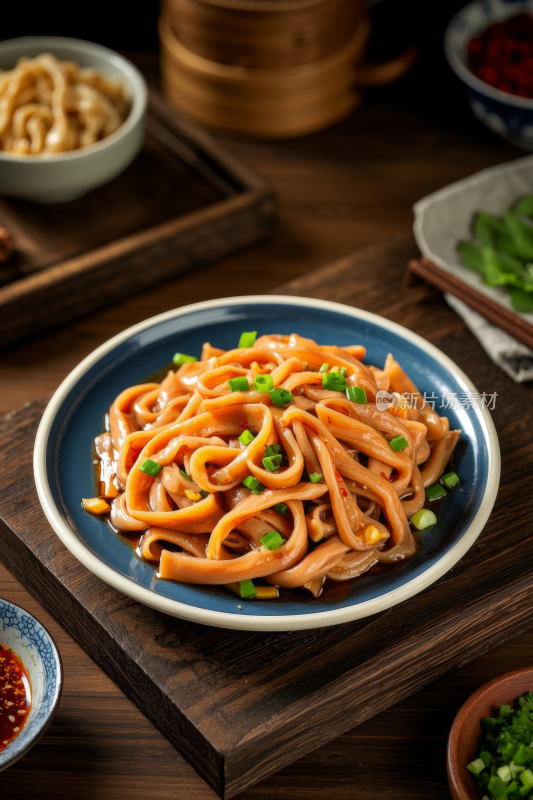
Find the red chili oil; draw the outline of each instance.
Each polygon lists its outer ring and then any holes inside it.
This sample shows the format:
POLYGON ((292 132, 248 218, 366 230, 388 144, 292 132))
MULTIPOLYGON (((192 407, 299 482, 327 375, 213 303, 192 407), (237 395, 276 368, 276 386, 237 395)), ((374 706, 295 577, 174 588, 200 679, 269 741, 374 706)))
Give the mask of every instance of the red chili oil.
POLYGON ((29 678, 21 661, 10 648, 0 644, 0 752, 8 746, 21 732, 28 717, 31 707, 31 694, 29 678))
POLYGON ((470 67, 473 73, 484 82, 502 91, 521 97, 533 99, 533 14, 520 13, 502 22, 493 23, 479 36, 475 36, 470 39, 467 49, 470 67))

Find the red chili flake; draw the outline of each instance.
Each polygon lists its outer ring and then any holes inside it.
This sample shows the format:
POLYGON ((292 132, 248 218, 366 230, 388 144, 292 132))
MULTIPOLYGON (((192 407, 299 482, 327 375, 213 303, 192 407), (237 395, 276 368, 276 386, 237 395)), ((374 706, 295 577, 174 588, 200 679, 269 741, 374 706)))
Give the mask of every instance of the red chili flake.
POLYGON ((338 482, 342 482, 343 480, 342 476, 340 474, 336 468, 335 471, 335 475, 336 479, 338 482))
POLYGON ((533 93, 533 85, 531 80, 533 49, 533 13, 520 13, 504 21, 489 25, 482 34, 471 38, 467 46, 467 52, 471 70, 478 78, 504 92, 524 97, 531 97, 533 93))
POLYGON ((240 422, 240 426, 244 428, 248 427, 248 423, 247 420, 243 420, 240 422))
POLYGON ((344 487, 340 487, 340 492, 343 497, 347 497, 347 493, 348 494, 345 488, 344 487))

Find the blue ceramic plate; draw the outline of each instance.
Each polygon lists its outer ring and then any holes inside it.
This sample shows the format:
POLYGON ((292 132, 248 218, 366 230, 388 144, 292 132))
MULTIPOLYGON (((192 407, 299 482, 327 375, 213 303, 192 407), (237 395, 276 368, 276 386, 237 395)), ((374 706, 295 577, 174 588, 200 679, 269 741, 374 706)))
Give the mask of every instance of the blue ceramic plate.
POLYGON ((439 398, 443 392, 475 392, 475 387, 455 364, 431 344, 402 327, 370 313, 329 302, 288 297, 254 296, 205 302, 172 311, 142 323, 118 335, 92 353, 66 379, 51 400, 40 425, 35 445, 34 466, 39 499, 53 528, 72 553, 92 572, 125 594, 160 611, 203 624, 245 630, 291 630, 337 624, 379 612, 414 595, 439 578, 457 562, 480 534, 494 503, 498 487, 500 464, 498 441, 489 412, 478 407, 447 411, 452 427, 464 431, 451 465, 461 478, 461 484, 443 503, 436 527, 422 537, 418 555, 393 572, 356 581, 350 594, 338 600, 300 598, 296 592, 289 600, 244 602, 240 611, 237 598, 217 588, 188 585, 157 579, 154 568, 139 560, 128 546, 110 532, 104 521, 82 511, 80 500, 94 491, 94 476, 91 455, 92 438, 102 431, 103 416, 115 397, 126 387, 143 381, 170 361, 174 352, 199 353, 204 340, 227 350, 234 346, 243 330, 289 334, 294 332, 322 343, 365 345, 369 364, 383 365, 388 352, 392 352, 422 392, 435 393, 439 398))

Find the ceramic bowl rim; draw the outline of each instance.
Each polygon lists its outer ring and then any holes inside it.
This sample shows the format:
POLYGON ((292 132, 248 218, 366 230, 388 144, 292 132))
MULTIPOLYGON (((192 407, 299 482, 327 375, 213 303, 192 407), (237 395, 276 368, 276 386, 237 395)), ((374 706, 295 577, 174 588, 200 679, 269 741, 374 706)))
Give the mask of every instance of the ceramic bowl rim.
POLYGON ((456 760, 451 755, 457 751, 459 735, 466 721, 470 716, 472 712, 472 708, 480 697, 486 693, 488 689, 493 689, 511 679, 529 674, 533 677, 533 667, 524 667, 507 672, 488 681, 481 686, 466 699, 458 711, 454 719, 448 735, 446 750, 446 757, 448 781, 451 785, 453 777, 454 788, 457 792, 457 786, 463 794, 465 798, 469 798, 468 790, 464 786, 461 774, 459 775, 454 763, 453 767, 451 762, 456 760))
POLYGON ((424 351, 465 384, 471 392, 476 392, 475 386, 460 368, 434 345, 400 325, 370 312, 329 301, 280 295, 248 295, 204 301, 168 311, 139 323, 116 335, 89 354, 67 377, 53 395, 43 415, 36 437, 34 452, 34 472, 38 496, 49 523, 65 545, 82 564, 105 582, 124 594, 151 608, 195 623, 238 630, 265 631, 291 631, 340 624, 383 611, 425 589, 452 568, 471 546, 480 534, 491 512, 498 489, 500 472, 500 453, 497 435, 491 416, 485 407, 480 409, 485 429, 485 439, 488 455, 488 471, 485 491, 475 517, 452 548, 420 575, 399 587, 376 598, 344 608, 308 614, 266 616, 238 615, 196 607, 154 593, 122 575, 90 551, 62 518, 54 502, 47 474, 46 461, 48 439, 52 424, 62 402, 78 381, 100 358, 137 333, 180 316, 234 304, 243 305, 263 304, 278 305, 294 305, 340 313, 391 331, 424 351))
POLYGON ((108 62, 117 64, 127 81, 127 87, 131 94, 131 107, 127 118, 114 132, 100 141, 85 147, 63 153, 58 153, 51 156, 40 154, 29 156, 0 151, 0 162, 42 165, 47 164, 58 164, 75 161, 104 151, 136 128, 144 116, 147 105, 147 88, 145 80, 138 68, 129 60, 117 52, 100 44, 72 37, 52 36, 21 36, 0 42, 0 55, 13 50, 15 59, 23 55, 19 51, 25 44, 34 46, 41 42, 43 48, 65 47, 73 51, 72 59, 76 52, 89 56, 99 55, 108 62))
POLYGON ((24 607, 4 597, 0 597, 0 601, 15 607, 18 612, 22 611, 39 624, 44 631, 50 643, 56 666, 56 671, 57 677, 54 697, 47 717, 43 723, 27 743, 25 747, 19 752, 0 766, 0 773, 10 767, 30 751, 46 732, 57 710, 62 695, 63 687, 63 664, 61 655, 54 639, 45 625, 24 607))
MULTIPOLYGON (((511 107, 519 107, 533 111, 533 99, 520 97, 497 89, 482 81, 467 68, 455 52, 453 41, 456 27, 467 15, 472 8, 483 6, 482 0, 476 0, 461 8, 453 17, 445 30, 444 39, 444 49, 447 60, 454 71, 469 87, 490 98, 511 107)), ((510 11, 517 10, 510 7, 510 11)))

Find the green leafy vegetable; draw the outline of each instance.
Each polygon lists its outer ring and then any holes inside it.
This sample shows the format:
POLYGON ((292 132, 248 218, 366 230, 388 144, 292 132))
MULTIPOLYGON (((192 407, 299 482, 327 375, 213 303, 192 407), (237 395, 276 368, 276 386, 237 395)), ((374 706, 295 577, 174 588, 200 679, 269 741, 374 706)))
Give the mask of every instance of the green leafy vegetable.
POLYGON ((474 216, 473 231, 477 242, 461 241, 457 248, 462 265, 479 274, 486 285, 496 287, 508 287, 512 305, 515 310, 522 313, 533 312, 533 220, 527 219, 533 217, 533 195, 527 195, 517 202, 512 209, 499 218, 482 210, 474 216))

